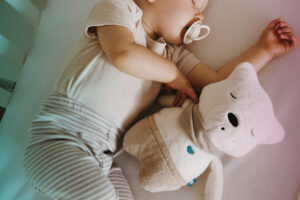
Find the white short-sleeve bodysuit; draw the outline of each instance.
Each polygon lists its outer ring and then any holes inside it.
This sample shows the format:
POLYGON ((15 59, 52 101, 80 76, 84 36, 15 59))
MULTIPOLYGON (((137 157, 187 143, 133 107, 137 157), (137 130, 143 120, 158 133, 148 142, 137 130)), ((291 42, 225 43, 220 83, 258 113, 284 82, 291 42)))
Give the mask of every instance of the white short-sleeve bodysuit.
POLYGON ((133 0, 103 0, 94 6, 86 22, 84 29, 84 42, 82 42, 78 52, 64 70, 55 86, 55 90, 89 107, 114 124, 124 132, 128 126, 137 116, 142 111, 150 105, 156 99, 161 87, 161 83, 156 82, 135 77, 127 74, 120 71, 110 63, 103 50, 97 38, 97 35, 90 31, 88 28, 106 25, 118 25, 128 28, 132 33, 136 43, 150 49, 154 52, 174 62, 182 72, 186 75, 196 64, 200 62, 196 57, 181 46, 175 45, 167 45, 161 37, 155 41, 148 37, 143 28, 141 21, 143 13, 142 11, 133 0))

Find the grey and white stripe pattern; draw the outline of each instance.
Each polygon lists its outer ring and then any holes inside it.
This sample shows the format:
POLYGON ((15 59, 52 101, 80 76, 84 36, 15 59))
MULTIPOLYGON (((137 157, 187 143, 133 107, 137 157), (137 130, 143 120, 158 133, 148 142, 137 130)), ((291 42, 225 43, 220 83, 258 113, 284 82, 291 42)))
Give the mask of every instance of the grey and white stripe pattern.
POLYGON ((82 104, 62 95, 57 93, 54 93, 49 96, 41 107, 40 111, 31 124, 31 137, 29 142, 25 149, 24 160, 24 167, 27 175, 35 188, 50 199, 75 200, 132 200, 133 198, 127 182, 120 168, 111 168, 113 160, 113 154, 117 149, 117 143, 120 137, 121 131, 112 124, 95 112, 82 104))

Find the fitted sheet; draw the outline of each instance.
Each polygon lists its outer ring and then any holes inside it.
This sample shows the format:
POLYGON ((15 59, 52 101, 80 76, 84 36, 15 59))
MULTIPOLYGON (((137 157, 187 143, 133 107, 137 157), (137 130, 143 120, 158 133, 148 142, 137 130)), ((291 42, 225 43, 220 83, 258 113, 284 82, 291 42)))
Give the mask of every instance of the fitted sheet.
MULTIPOLYGON (((39 105, 51 89, 58 75, 70 59, 76 50, 76 42, 80 39, 81 29, 88 14, 96 0, 85 1, 79 0, 50 0, 47 4, 41 18, 40 24, 36 31, 34 46, 28 56, 11 102, 0 125, 0 153, 1 157, 0 170, 0 199, 31 199, 45 199, 33 190, 25 176, 22 166, 23 149, 29 137, 28 131, 29 123, 37 111, 39 105)), ((275 114, 287 132, 285 138, 280 144, 259 146, 246 156, 239 158, 223 157, 224 173, 224 185, 223 200, 230 200, 299 200, 300 178, 300 132, 298 127, 300 120, 300 81, 299 76, 300 68, 300 49, 298 46, 293 52, 271 61, 259 74, 259 80, 273 101, 275 114)), ((239 55, 257 41, 263 29, 274 18, 281 17, 291 25, 299 39, 300 35, 299 15, 300 0, 254 0, 250 1, 228 0, 210 0, 205 13, 205 23, 211 27, 211 33, 207 39, 192 44, 187 47, 208 65, 217 69, 227 62, 239 55)), ((137 160, 124 152, 115 161, 122 167, 132 189, 135 199, 142 200, 197 200, 202 198, 204 183, 207 177, 207 172, 197 179, 197 183, 191 187, 184 187, 178 191, 157 193, 153 194, 142 189, 138 183, 138 172, 139 164, 137 160)))

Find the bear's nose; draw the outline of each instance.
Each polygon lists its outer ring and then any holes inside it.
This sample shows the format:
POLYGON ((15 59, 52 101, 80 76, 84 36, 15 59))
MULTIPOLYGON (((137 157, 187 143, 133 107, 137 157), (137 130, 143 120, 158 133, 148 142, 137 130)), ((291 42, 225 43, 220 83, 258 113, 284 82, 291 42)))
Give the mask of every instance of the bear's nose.
POLYGON ((235 127, 239 126, 238 125, 238 120, 236 116, 232 113, 228 113, 228 118, 231 124, 235 127))

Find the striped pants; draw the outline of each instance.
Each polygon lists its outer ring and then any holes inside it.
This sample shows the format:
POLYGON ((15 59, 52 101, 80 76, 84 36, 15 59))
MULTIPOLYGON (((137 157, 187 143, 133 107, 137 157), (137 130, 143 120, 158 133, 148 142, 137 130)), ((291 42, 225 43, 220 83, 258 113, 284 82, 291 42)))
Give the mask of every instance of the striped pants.
POLYGON ((122 132, 112 124, 96 113, 82 104, 58 93, 54 93, 49 96, 41 107, 40 111, 31 124, 31 135, 30 140, 25 150, 24 159, 24 166, 26 173, 32 184, 37 190, 50 199, 75 200, 132 200, 133 198, 127 182, 120 168, 116 167, 111 168, 113 161, 113 154, 117 149, 117 142, 122 132))

